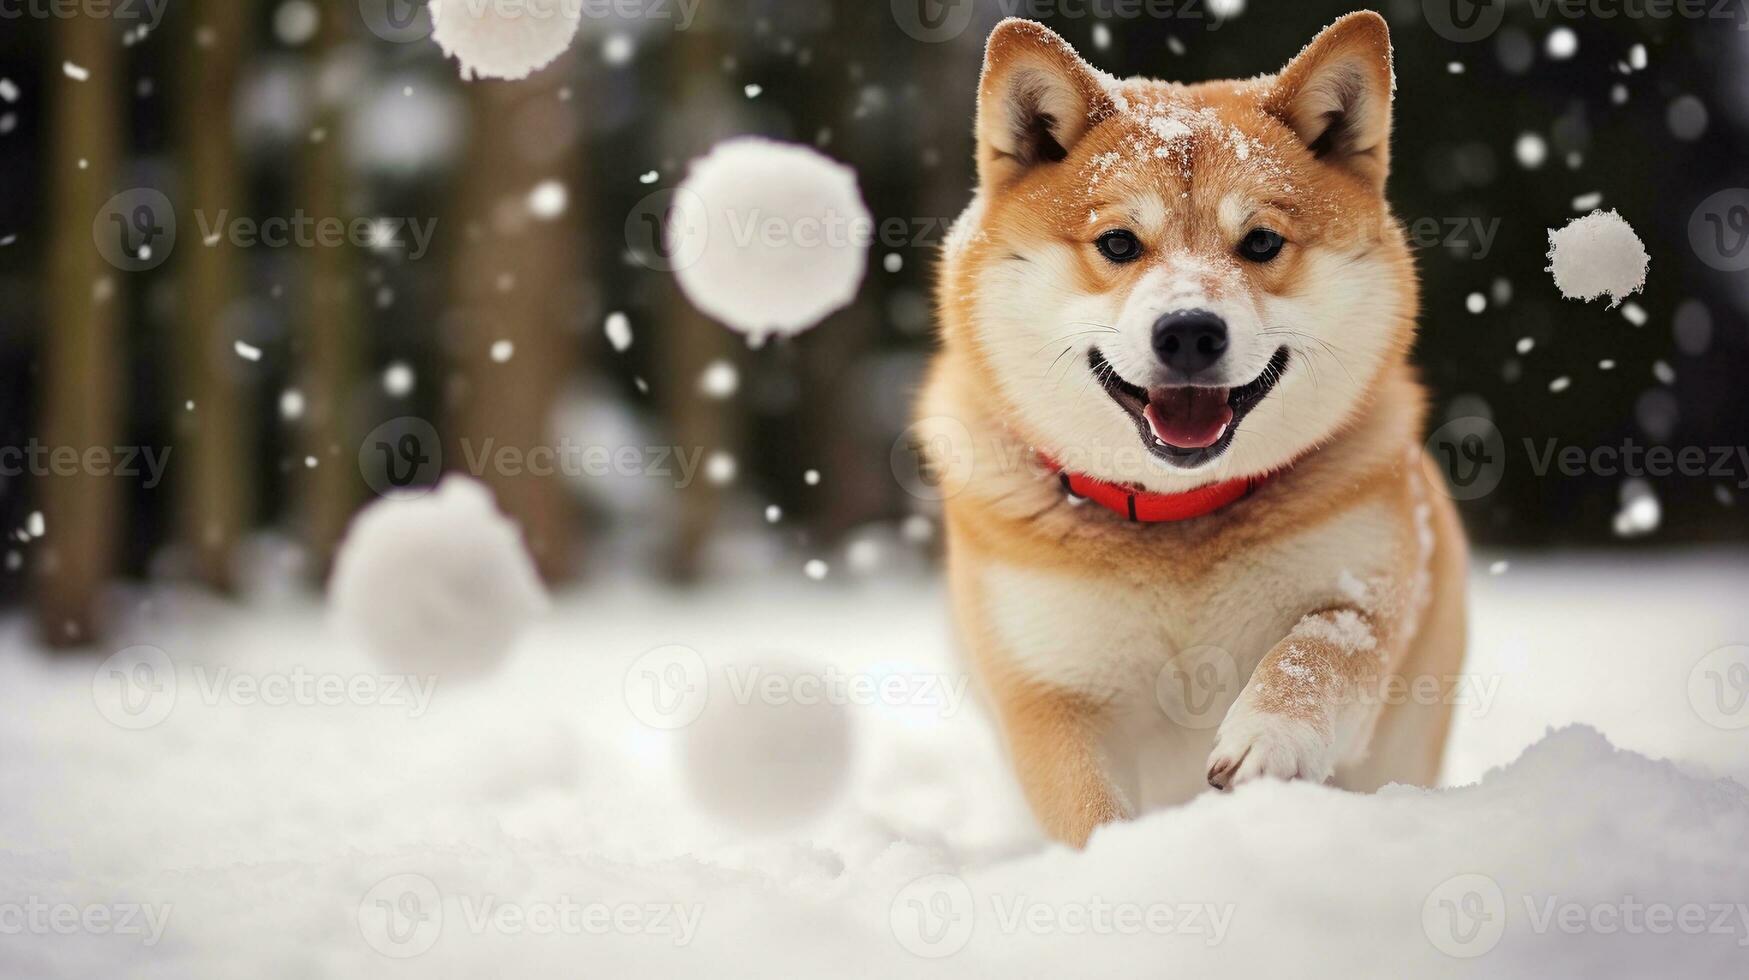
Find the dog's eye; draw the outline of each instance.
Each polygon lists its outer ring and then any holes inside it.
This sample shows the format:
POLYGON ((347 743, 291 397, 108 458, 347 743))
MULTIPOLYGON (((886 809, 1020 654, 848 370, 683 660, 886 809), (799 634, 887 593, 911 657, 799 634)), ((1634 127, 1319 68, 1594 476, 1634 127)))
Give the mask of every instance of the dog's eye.
POLYGON ((1242 257, 1250 261, 1261 263, 1274 259, 1280 252, 1285 241, 1280 234, 1272 230, 1260 227, 1251 230, 1240 243, 1239 250, 1242 257))
POLYGON ((1102 255, 1110 261, 1118 263, 1127 263, 1139 257, 1141 253, 1141 244, 1132 232, 1121 228, 1103 233, 1097 238, 1095 244, 1102 255))

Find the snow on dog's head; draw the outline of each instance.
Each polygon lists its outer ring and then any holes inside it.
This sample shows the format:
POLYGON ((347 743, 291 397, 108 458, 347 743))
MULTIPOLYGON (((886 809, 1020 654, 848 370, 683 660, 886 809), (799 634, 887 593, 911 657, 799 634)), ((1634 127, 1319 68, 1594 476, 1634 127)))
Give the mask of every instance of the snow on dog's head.
POLYGON ((1337 20, 1275 76, 1188 85, 1138 78, 1119 81, 1090 68, 1060 37, 1032 21, 1004 20, 989 38, 980 89, 977 125, 979 192, 950 239, 942 288, 946 344, 971 356, 1001 416, 1019 436, 1074 470, 1166 491, 1276 469, 1333 435, 1354 414, 1383 370, 1406 357, 1418 295, 1406 242, 1384 199, 1393 83, 1387 29, 1381 17, 1365 12, 1337 20))

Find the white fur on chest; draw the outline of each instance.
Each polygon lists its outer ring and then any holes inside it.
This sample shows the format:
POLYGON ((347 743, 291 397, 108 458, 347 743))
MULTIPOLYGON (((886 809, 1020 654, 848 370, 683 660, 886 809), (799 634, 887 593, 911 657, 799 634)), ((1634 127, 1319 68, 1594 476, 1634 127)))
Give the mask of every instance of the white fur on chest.
POLYGON ((1414 546, 1412 534, 1386 505, 1363 506, 1264 549, 1245 552, 1193 582, 1149 581, 1144 574, 1072 574, 992 562, 980 571, 981 601, 1004 660, 1029 679, 1084 694, 1105 707, 1109 728, 1104 743, 1111 773, 1136 806, 1146 808, 1182 801, 1204 786, 1205 762, 1217 725, 1264 655, 1307 613, 1343 599, 1352 581, 1375 577, 1396 566, 1397 549, 1414 546))

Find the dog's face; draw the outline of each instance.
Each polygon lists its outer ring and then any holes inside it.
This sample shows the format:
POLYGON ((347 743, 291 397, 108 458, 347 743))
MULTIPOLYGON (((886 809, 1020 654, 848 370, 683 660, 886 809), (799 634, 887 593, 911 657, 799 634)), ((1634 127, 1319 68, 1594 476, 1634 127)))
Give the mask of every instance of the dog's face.
POLYGON ((943 287, 951 343, 966 343, 992 390, 997 417, 1071 470, 1166 491, 1278 469, 1333 435, 1363 402, 1382 369, 1406 356, 1417 299, 1412 263, 1385 201, 1392 82, 1389 41, 1382 18, 1363 13, 1338 20, 1275 77, 1187 86, 1141 79, 1117 82, 1092 70, 1054 33, 1027 21, 1007 20, 990 37, 981 85, 977 126, 980 187, 951 244, 943 287))

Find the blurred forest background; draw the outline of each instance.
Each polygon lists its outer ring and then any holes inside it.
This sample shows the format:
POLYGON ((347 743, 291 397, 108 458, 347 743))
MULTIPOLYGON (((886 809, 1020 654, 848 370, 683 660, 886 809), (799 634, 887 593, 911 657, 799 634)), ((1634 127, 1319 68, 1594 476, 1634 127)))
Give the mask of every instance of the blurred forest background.
MULTIPOLYGON (((320 583, 349 516, 383 486, 369 443, 399 446, 415 418, 436 432, 445 469, 467 468, 466 446, 672 446, 711 460, 694 479, 481 473, 525 529, 542 571, 555 581, 650 573, 679 580, 768 569, 800 575, 794 555, 849 556, 846 569, 928 560, 934 548, 889 460, 930 345, 933 250, 970 195, 972 106, 984 34, 1005 13, 1038 15, 1106 71, 1190 80, 1272 72, 1347 5, 1291 0, 1148 3, 874 0, 644 0, 586 5, 581 36, 564 57, 523 82, 462 82, 404 0, 185 0, 116 2, 112 16, 53 16, 21 0, 0 27, 0 446, 169 448, 165 478, 25 471, 0 478, 0 601, 30 603, 51 642, 88 642, 100 628, 106 582, 147 577, 191 580, 232 592, 264 531, 309 583, 320 583), (904 232, 875 243, 858 301, 800 337, 755 348, 691 308, 639 239, 651 201, 717 140, 746 132, 810 144, 856 169, 871 214, 904 232), (357 244, 280 248, 203 240, 202 223, 220 212, 261 221, 275 216, 435 222, 428 252, 357 244), (158 190, 175 210, 177 238, 136 272, 106 260, 96 241, 113 194, 158 190), (950 38, 920 40, 915 13, 953 14, 969 3, 969 26, 950 38), (603 327, 615 312, 631 327, 624 350, 603 327)), ((1490 548, 1683 546, 1749 538, 1739 483, 1749 474, 1653 479, 1663 517, 1655 532, 1626 541, 1613 530, 1623 478, 1534 474, 1522 443, 1731 447, 1749 444, 1749 281, 1699 260, 1688 230, 1703 199, 1749 181, 1749 18, 1574 16, 1503 0, 1504 23, 1483 40, 1456 42, 1432 28, 1422 0, 1388 0, 1398 79, 1393 200, 1405 221, 1438 223, 1419 251, 1425 289, 1419 360, 1436 395, 1435 420, 1484 414, 1500 427, 1510 458, 1498 490, 1463 505, 1474 535, 1490 548), (1589 193, 1631 221, 1653 257, 1639 315, 1561 300, 1545 271, 1546 231, 1589 209, 1589 193)))

